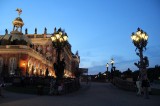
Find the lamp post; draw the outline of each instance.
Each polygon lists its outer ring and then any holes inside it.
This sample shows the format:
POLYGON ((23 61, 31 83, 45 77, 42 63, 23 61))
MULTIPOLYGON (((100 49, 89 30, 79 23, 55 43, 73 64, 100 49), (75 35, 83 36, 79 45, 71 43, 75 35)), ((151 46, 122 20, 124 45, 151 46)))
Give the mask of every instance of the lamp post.
POLYGON ((113 67, 111 67, 113 70, 114 61, 113 57, 111 60, 111 66, 113 67))
POLYGON ((111 70, 111 79, 113 79, 113 71, 114 59, 112 57, 111 62, 111 67, 112 65, 111 70))
POLYGON ((57 31, 55 27, 53 35, 52 34, 51 39, 53 44, 53 48, 54 46, 56 48, 57 56, 57 67, 56 78, 57 80, 55 81, 57 81, 63 78, 63 75, 64 73, 60 71, 60 58, 61 52, 67 43, 68 42, 68 38, 67 33, 66 34, 63 30, 62 31, 60 27, 57 31))
POLYGON ((109 64, 107 62, 106 66, 107 70, 106 73, 105 77, 106 75, 106 80, 109 79, 109 75, 108 70, 109 64))
POLYGON ((108 63, 106 64, 107 72, 108 72, 109 63, 108 65, 108 63))
POLYGON ((139 68, 139 69, 142 74, 142 72, 145 68, 146 70, 147 65, 148 67, 147 60, 148 62, 147 57, 143 57, 143 50, 146 50, 146 46, 148 42, 148 37, 147 33, 142 30, 143 29, 138 28, 136 33, 133 32, 131 36, 131 38, 133 42, 134 46, 136 46, 136 51, 138 48, 138 52, 136 54, 140 57, 140 61, 137 63, 134 64, 139 68))
MULTIPOLYGON (((131 38, 135 47, 136 47, 136 51, 138 48, 138 52, 136 54, 139 56, 140 60, 138 63, 133 63, 139 68, 140 72, 140 78, 142 81, 142 87, 143 85, 143 81, 147 79, 147 72, 146 67, 150 66, 149 65, 149 62, 147 57, 145 57, 147 56, 143 57, 143 50, 146 50, 146 48, 148 41, 148 37, 147 33, 142 30, 143 29, 138 28, 135 34, 134 31, 131 36, 131 38)), ((146 86, 145 88, 144 86, 145 90, 145 95, 147 91, 147 90, 146 86)))

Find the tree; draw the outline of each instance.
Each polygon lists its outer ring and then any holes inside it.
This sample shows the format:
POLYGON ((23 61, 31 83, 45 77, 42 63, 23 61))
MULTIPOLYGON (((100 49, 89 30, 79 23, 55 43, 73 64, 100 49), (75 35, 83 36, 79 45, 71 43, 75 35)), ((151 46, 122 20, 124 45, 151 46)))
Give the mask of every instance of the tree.
POLYGON ((132 72, 129 67, 127 70, 123 72, 123 75, 127 78, 133 77, 132 76, 132 72))
POLYGON ((113 72, 115 78, 116 77, 120 77, 121 76, 121 72, 118 70, 116 70, 113 72))

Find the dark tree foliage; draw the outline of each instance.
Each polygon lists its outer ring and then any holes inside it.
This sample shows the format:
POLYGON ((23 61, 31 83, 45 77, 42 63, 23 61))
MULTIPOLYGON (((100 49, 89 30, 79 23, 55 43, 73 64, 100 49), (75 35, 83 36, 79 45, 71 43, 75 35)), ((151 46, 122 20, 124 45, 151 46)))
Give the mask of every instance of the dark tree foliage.
POLYGON ((124 71, 123 74, 126 78, 131 78, 132 76, 132 72, 128 67, 128 70, 124 71))
POLYGON ((121 72, 119 70, 115 70, 114 72, 113 70, 114 77, 120 77, 121 76, 121 72))

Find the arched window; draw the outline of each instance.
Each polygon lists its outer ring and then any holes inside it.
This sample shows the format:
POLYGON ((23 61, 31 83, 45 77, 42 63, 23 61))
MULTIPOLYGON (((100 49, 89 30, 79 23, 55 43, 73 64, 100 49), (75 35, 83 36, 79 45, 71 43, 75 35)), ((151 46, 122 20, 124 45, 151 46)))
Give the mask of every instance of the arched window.
POLYGON ((15 74, 15 70, 17 67, 17 62, 15 57, 11 57, 9 60, 9 74, 12 74, 10 75, 15 74))
POLYGON ((0 74, 2 72, 3 66, 3 59, 4 58, 0 57, 0 74))

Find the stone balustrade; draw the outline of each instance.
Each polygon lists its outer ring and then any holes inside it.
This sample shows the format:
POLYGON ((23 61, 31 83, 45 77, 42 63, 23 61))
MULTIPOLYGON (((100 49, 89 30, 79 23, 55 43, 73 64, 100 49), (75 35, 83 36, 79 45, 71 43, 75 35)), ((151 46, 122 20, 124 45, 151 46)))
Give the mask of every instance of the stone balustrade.
POLYGON ((113 84, 119 88, 130 91, 136 91, 136 86, 134 82, 133 81, 129 81, 121 79, 122 78, 115 77, 113 80, 113 84))
POLYGON ((7 52, 11 52, 9 51, 15 52, 13 51, 17 52, 20 50, 18 49, 21 49, 20 52, 28 53, 33 55, 33 57, 35 57, 41 60, 43 60, 43 63, 48 65, 49 66, 53 67, 52 66, 52 62, 46 59, 46 57, 40 53, 33 49, 28 46, 24 45, 6 45, 4 46, 0 45, 0 49, 4 49, 0 51, 3 51, 0 53, 7 52), (17 48, 18 50, 16 50, 17 48))

